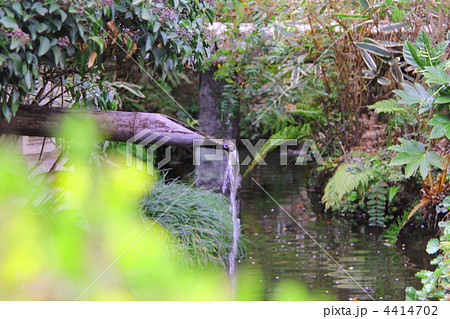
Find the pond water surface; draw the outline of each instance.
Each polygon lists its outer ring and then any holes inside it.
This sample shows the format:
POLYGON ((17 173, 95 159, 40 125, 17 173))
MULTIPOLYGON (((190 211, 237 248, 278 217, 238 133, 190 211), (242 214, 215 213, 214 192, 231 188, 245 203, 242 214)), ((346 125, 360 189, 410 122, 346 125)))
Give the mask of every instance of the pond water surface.
MULTIPOLYGON (((329 296, 330 300, 348 300, 354 298, 358 300, 404 300, 406 286, 420 287, 420 282, 413 274, 429 265, 429 258, 423 249, 427 239, 420 229, 413 232, 409 238, 402 238, 396 248, 383 245, 383 235, 374 228, 353 226, 343 220, 333 220, 330 215, 323 214, 317 200, 310 201, 312 192, 306 185, 308 174, 308 166, 279 166, 279 154, 272 152, 266 159, 268 165, 255 167, 251 174, 243 179, 240 194, 240 213, 244 233, 250 240, 250 248, 245 260, 240 260, 240 268, 245 269, 246 275, 251 275, 253 269, 262 271, 266 299, 271 300, 280 283, 290 281, 308 287, 312 296, 317 295, 329 296)), ((242 167, 241 171, 245 171, 246 167, 242 167)))

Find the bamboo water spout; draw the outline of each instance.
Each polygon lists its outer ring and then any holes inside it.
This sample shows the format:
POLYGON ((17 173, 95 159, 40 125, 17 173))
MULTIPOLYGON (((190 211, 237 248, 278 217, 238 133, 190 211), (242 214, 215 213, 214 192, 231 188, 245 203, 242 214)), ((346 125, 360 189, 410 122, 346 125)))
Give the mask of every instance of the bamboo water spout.
POLYGON ((199 145, 203 145, 197 141, 209 141, 204 147, 218 145, 228 150, 230 146, 226 141, 218 140, 165 115, 157 113, 152 113, 92 110, 86 110, 65 108, 30 106, 23 105, 9 123, 4 120, 0 122, 0 134, 6 134, 49 137, 54 137, 58 134, 62 121, 63 116, 70 115, 86 116, 92 118, 101 132, 107 140, 127 142, 138 142, 137 136, 142 140, 153 134, 154 138, 149 143, 153 144, 164 138, 167 145, 179 145, 192 146, 194 141, 199 145))

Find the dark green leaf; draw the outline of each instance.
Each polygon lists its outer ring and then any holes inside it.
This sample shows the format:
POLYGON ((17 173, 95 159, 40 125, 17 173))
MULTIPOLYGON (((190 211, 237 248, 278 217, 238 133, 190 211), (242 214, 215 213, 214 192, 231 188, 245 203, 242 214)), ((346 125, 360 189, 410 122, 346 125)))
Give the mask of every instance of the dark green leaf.
POLYGON ((423 73, 427 82, 431 84, 445 85, 449 85, 450 83, 450 75, 442 68, 438 66, 437 67, 427 66, 426 65, 424 73, 423 71, 423 73))
POLYGON ((421 143, 414 140, 407 140, 402 138, 398 138, 402 145, 395 145, 388 148, 390 149, 399 152, 395 157, 391 160, 390 165, 406 165, 405 170, 405 177, 407 178, 415 174, 419 170, 422 177, 424 180, 426 178, 432 166, 442 168, 441 162, 442 158, 436 153, 432 151, 426 151, 425 146, 421 143))
POLYGON ((6 102, 3 102, 2 109, 2 111, 3 115, 8 122, 10 122, 12 118, 13 114, 10 109, 6 102))
POLYGON ((391 186, 389 189, 388 197, 388 201, 391 203, 398 191, 400 187, 401 186, 391 186))
POLYGON ((16 38, 12 38, 10 46, 10 50, 14 51, 15 50, 22 45, 21 41, 20 41, 16 38))
POLYGON ((432 131, 430 135, 430 138, 439 138, 445 135, 446 137, 450 139, 450 119, 448 116, 439 114, 435 114, 431 120, 429 122, 430 125, 434 126, 432 131))
POLYGON ((38 52, 38 56, 41 56, 47 53, 51 46, 50 40, 48 38, 41 36, 40 38, 39 36, 40 43, 38 52))
POLYGON ((397 94, 400 98, 398 103, 410 105, 414 105, 419 104, 421 108, 418 113, 423 113, 431 108, 434 100, 434 96, 428 93, 423 86, 418 83, 415 83, 415 87, 406 83, 402 83, 403 90, 393 90, 393 92, 397 94))
POLYGON ((28 90, 31 90, 32 86, 32 74, 30 70, 29 70, 25 73, 24 77, 24 81, 26 86, 28 90))
POLYGON ((427 244, 426 248, 426 252, 429 254, 433 254, 439 251, 440 247, 440 243, 439 239, 435 238, 432 238, 427 244))
POLYGON ((52 49, 52 51, 54 55, 54 60, 55 66, 58 66, 61 62, 61 51, 59 47, 57 46, 53 46, 52 49))
POLYGON ((14 72, 16 75, 20 75, 21 70, 22 66, 22 60, 19 54, 15 53, 11 53, 10 56, 10 57, 12 61, 14 72))
POLYGON ((12 7, 12 8, 15 12, 16 13, 20 16, 24 14, 22 10, 22 6, 21 6, 20 2, 13 2, 12 7))
POLYGON ((367 51, 381 57, 390 58, 392 57, 391 52, 380 45, 377 45, 373 43, 361 42, 355 42, 355 43, 359 48, 367 51))
POLYGON ((59 5, 57 3, 52 3, 51 6, 50 4, 49 13, 53 13, 55 11, 59 9, 59 5))
POLYGON ((17 29, 19 28, 16 21, 13 17, 9 16, 5 16, 0 19, 0 23, 4 25, 6 28, 11 29, 17 29))
POLYGON ((419 69, 423 70, 425 66, 429 65, 428 64, 426 60, 422 57, 419 57, 417 50, 409 41, 406 41, 403 47, 403 55, 406 62, 411 65, 419 69))
POLYGON ((162 24, 158 21, 155 21, 153 25, 153 33, 157 34, 155 33, 160 29, 161 25, 162 24))
POLYGON ((39 33, 41 33, 47 30, 48 29, 48 25, 45 23, 39 23, 39 22, 35 24, 36 28, 36 31, 39 33))
POLYGON ((435 103, 438 104, 445 104, 450 103, 450 96, 440 96, 436 98, 435 103))
POLYGON ((360 0, 360 2, 361 6, 365 9, 369 9, 369 7, 370 7, 368 2, 366 1, 368 0, 360 0))

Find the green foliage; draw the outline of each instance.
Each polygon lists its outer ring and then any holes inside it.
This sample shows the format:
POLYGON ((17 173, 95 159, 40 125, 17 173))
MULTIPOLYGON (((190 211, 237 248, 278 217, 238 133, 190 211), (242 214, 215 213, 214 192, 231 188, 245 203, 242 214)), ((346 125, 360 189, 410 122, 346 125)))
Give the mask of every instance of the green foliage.
POLYGON ((387 114, 396 113, 401 113, 403 114, 408 112, 407 108, 401 106, 397 100, 393 99, 387 99, 389 100, 385 100, 379 101, 369 107, 369 109, 375 110, 378 113, 389 113, 387 114))
POLYGON ((427 271, 423 270, 417 273, 416 277, 420 278, 423 285, 422 290, 417 290, 411 286, 406 289, 406 300, 448 300, 448 296, 450 295, 450 222, 441 222, 440 224, 442 232, 440 239, 434 238, 429 241, 426 249, 427 253, 432 254, 441 253, 431 261, 431 265, 436 265, 435 271, 427 271))
POLYGON ((238 114, 240 107, 239 84, 231 79, 227 78, 223 87, 220 103, 220 107, 221 109, 220 113, 221 117, 221 121, 227 125, 229 125, 230 120, 234 117, 240 115, 238 114))
POLYGON ((379 172, 377 169, 357 162, 347 163, 339 165, 332 178, 330 178, 326 185, 322 199, 322 201, 325 205, 326 209, 336 205, 339 205, 345 197, 351 192, 355 190, 360 190, 360 192, 368 188, 370 181, 374 180, 378 176, 379 172))
MULTIPOLYGON (((27 95, 51 82, 65 86, 66 82, 72 82, 71 88, 76 88, 81 85, 96 86, 106 79, 111 78, 111 72, 115 72, 119 77, 124 74, 116 71, 121 70, 126 73, 132 64, 137 61, 141 67, 149 71, 167 72, 172 69, 179 69, 185 65, 198 66, 202 61, 203 56, 208 54, 209 43, 203 28, 205 17, 212 18, 213 12, 208 1, 139 1, 132 0, 112 1, 107 5, 95 0, 71 1, 43 0, 38 1, 25 0, 20 2, 14 1, 3 1, 0 10, 0 103, 3 117, 10 120, 27 95)), ((94 96, 105 90, 101 86, 94 96)))
POLYGON ((429 254, 434 254, 438 252, 440 248, 440 243, 439 239, 435 238, 432 239, 428 241, 430 242, 427 243, 426 252, 429 254))
POLYGON ((439 114, 435 114, 429 123, 430 125, 434 126, 430 134, 430 138, 440 138, 444 136, 444 135, 448 138, 450 139, 450 119, 448 116, 439 114))
POLYGON ((417 69, 424 70, 430 67, 437 65, 441 62, 441 58, 444 54, 446 48, 450 42, 450 41, 443 41, 437 45, 433 47, 429 38, 425 31, 421 29, 414 45, 407 41, 405 43, 403 49, 403 55, 407 63, 417 68, 417 69))
MULTIPOLYGON (((223 195, 189 186, 179 181, 166 182, 164 178, 155 183, 151 191, 141 201, 141 207, 143 214, 166 228, 174 238, 177 246, 185 259, 195 266, 210 266, 218 263, 224 267, 228 265, 228 256, 231 251, 233 226, 232 224, 228 198, 223 195), (180 194, 184 195, 174 202, 180 194)), ((243 256, 243 241, 242 236, 239 245, 240 255, 243 256)))
POLYGON ((393 92, 397 94, 400 98, 398 101, 398 103, 412 106, 417 105, 419 106, 419 114, 425 113, 425 112, 429 111, 433 104, 434 100, 434 96, 426 91, 426 90, 421 84, 417 83, 413 86, 406 83, 402 83, 403 90, 394 90, 393 92))
POLYGON ((386 195, 387 191, 385 182, 380 181, 370 187, 366 205, 367 209, 367 212, 369 216, 369 226, 377 226, 382 227, 384 224, 384 219, 387 199, 386 195))
POLYGON ((405 224, 408 220, 409 215, 409 211, 405 210, 402 215, 398 215, 395 219, 389 226, 384 235, 384 237, 386 241, 389 245, 393 245, 397 242, 400 232, 405 224))
POLYGON ((441 162, 442 158, 435 152, 426 150, 423 144, 414 140, 409 140, 398 138, 402 145, 391 146, 389 149, 397 151, 398 153, 391 161, 390 165, 406 165, 405 170, 405 177, 407 178, 415 174, 418 169, 423 179, 425 179, 432 166, 442 168, 441 162))
POLYGON ((362 56, 365 63, 369 69, 364 71, 364 78, 369 79, 376 79, 378 84, 383 85, 390 85, 392 82, 381 73, 386 71, 384 66, 389 66, 389 71, 397 83, 402 83, 404 79, 403 73, 399 66, 398 62, 394 57, 394 52, 393 47, 399 45, 399 43, 387 41, 383 41, 387 45, 369 38, 365 38, 362 42, 355 42, 356 46, 361 49, 362 56))

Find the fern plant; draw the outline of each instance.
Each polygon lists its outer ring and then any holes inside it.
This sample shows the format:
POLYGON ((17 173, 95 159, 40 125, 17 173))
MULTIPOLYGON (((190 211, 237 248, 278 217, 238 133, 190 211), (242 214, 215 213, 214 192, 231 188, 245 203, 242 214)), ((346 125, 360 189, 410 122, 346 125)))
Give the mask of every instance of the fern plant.
POLYGON ((377 183, 370 187, 369 191, 369 195, 367 197, 367 212, 369 216, 369 226, 376 226, 383 227, 384 223, 385 212, 387 199, 386 194, 387 194, 386 183, 382 181, 378 181, 377 183))
POLYGON ((345 196, 348 196, 352 191, 357 190, 361 193, 366 192, 370 182, 379 176, 380 172, 378 168, 373 167, 356 162, 346 163, 340 165, 333 176, 328 182, 325 188, 323 197, 321 201, 325 204, 325 208, 328 209, 333 206, 340 205, 343 201, 345 196))
POLYGON ((376 103, 370 106, 369 105, 369 109, 375 110, 375 112, 380 113, 386 113, 390 114, 395 113, 399 113, 404 114, 408 112, 408 108, 403 106, 395 99, 390 99, 386 100, 383 100, 376 103))

